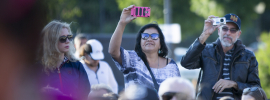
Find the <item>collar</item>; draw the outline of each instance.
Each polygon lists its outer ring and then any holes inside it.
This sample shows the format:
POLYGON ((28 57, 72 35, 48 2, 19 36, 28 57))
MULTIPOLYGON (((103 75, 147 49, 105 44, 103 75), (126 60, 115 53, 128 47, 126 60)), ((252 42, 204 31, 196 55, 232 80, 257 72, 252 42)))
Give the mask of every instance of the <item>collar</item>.
POLYGON ((63 63, 69 60, 65 55, 63 62, 63 63))

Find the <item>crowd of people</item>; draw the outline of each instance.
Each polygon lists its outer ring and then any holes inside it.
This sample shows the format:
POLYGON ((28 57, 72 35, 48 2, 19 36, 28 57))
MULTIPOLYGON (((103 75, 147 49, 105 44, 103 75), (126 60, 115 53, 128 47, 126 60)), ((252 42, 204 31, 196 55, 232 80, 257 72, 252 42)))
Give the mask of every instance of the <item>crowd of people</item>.
POLYGON ((235 14, 225 14, 227 24, 214 26, 212 20, 218 16, 210 16, 205 21, 203 31, 199 37, 190 46, 188 50, 181 60, 181 65, 187 69, 201 69, 196 87, 188 80, 182 77, 176 62, 171 58, 167 57, 169 51, 166 45, 164 35, 160 28, 157 24, 149 24, 145 25, 138 31, 134 50, 127 50, 121 47, 123 33, 127 24, 138 17, 130 15, 132 5, 123 9, 118 23, 110 41, 108 51, 117 67, 124 75, 125 87, 123 91, 118 93, 118 85, 110 65, 106 61, 102 61, 104 58, 102 43, 96 39, 91 39, 83 34, 75 36, 73 35, 69 24, 65 22, 55 21, 50 22, 40 30, 42 39, 38 52, 38 56, 34 65, 37 69, 37 86, 40 97, 45 100, 267 100, 267 96, 261 87, 258 75, 258 64, 256 57, 252 51, 246 49, 239 38, 241 34, 241 19, 235 14), (210 44, 205 43, 206 39, 217 29, 219 36, 216 41, 210 44))

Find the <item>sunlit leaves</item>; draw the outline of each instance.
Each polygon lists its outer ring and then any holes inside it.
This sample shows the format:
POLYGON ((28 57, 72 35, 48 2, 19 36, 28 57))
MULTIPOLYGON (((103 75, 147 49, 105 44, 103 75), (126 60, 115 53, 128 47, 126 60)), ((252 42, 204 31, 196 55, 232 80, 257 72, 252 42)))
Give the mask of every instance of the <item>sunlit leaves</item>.
POLYGON ((270 41, 269 37, 270 39, 270 34, 266 32, 263 32, 260 37, 261 41, 260 45, 259 43, 259 48, 257 52, 256 53, 256 57, 258 61, 259 65, 258 67, 259 71, 259 75, 261 82, 262 87, 266 93, 269 98, 270 94, 270 79, 269 81, 270 77, 270 41))
POLYGON ((209 15, 220 16, 220 17, 225 15, 224 10, 224 9, 223 5, 217 3, 216 1, 212 0, 192 0, 190 1, 191 5, 191 8, 190 6, 191 11, 195 12, 197 15, 202 16, 205 18, 207 18, 209 15))

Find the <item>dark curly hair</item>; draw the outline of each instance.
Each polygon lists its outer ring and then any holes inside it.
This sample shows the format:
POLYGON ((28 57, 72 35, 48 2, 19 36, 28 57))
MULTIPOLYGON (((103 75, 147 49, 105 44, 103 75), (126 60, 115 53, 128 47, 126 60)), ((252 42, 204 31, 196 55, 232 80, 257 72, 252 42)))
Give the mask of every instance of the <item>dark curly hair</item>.
POLYGON ((151 28, 155 28, 158 32, 159 35, 161 48, 160 49, 162 52, 157 55, 161 57, 166 57, 168 54, 168 49, 165 42, 165 38, 160 28, 157 24, 148 24, 144 26, 139 30, 139 31, 137 35, 135 49, 135 51, 138 55, 144 62, 147 66, 148 64, 145 53, 142 51, 141 44, 141 33, 143 33, 146 29, 151 28))

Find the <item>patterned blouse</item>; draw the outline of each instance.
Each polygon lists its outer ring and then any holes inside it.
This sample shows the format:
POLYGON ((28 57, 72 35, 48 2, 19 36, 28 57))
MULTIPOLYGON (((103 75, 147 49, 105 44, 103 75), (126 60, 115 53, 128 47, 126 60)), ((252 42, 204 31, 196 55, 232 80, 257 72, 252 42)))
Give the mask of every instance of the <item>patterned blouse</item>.
MULTIPOLYGON (((125 50, 125 49, 121 47, 120 52, 121 50, 121 54, 122 64, 119 64, 114 58, 113 60, 120 71, 123 72, 125 84, 125 88, 129 87, 130 85, 135 84, 144 85, 150 88, 154 89, 154 84, 151 77, 150 73, 147 68, 147 67, 143 61, 137 54, 134 50, 125 50)), ((174 60, 171 59, 171 60, 165 67, 157 69, 158 68, 151 68, 152 71, 155 77, 158 84, 159 85, 166 79, 170 77, 180 77, 180 72, 177 65, 174 60)))

